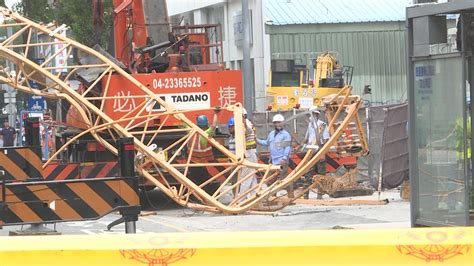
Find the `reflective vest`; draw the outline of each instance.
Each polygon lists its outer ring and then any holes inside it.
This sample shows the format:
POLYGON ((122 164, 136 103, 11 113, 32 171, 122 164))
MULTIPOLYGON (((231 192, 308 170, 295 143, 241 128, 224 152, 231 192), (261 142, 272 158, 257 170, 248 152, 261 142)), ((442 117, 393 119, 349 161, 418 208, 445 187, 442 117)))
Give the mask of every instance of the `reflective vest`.
MULTIPOLYGON (((207 139, 199 135, 196 135, 193 140, 188 143, 188 148, 191 149, 191 145, 193 145, 193 148, 191 157, 191 161, 194 162, 208 162, 212 160, 214 160, 213 150, 211 145, 209 145, 207 139), (194 141, 194 145, 192 144, 194 141)), ((211 128, 208 129, 204 131, 210 136, 213 132, 211 128)))
POLYGON ((248 150, 252 149, 256 149, 256 142, 255 129, 253 125, 250 120, 246 119, 245 120, 245 135, 246 149, 248 150))

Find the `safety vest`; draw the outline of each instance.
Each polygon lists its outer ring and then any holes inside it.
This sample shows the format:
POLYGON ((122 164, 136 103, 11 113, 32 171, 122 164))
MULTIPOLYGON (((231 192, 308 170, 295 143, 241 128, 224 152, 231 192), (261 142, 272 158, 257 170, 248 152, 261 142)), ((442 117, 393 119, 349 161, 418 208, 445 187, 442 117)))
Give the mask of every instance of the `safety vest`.
MULTIPOLYGON (((194 137, 193 141, 188 142, 188 148, 191 149, 191 146, 194 141, 194 144, 191 157, 191 161, 199 163, 200 162, 208 162, 215 159, 214 158, 212 147, 207 141, 207 140, 198 135, 194 137)), ((209 134, 208 130, 205 132, 209 134)))
POLYGON ((256 141, 255 130, 253 124, 247 119, 245 119, 245 135, 246 149, 248 150, 252 149, 256 149, 256 141))
MULTIPOLYGON (((462 118, 460 118, 456 120, 456 126, 455 124, 456 132, 456 154, 457 160, 463 160, 464 158, 464 154, 463 147, 464 143, 463 132, 463 122, 462 118)), ((467 153, 467 158, 471 158, 471 119, 472 118, 468 117, 466 123, 467 128, 466 132, 467 134, 466 139, 467 137, 467 145, 466 149, 467 153)))

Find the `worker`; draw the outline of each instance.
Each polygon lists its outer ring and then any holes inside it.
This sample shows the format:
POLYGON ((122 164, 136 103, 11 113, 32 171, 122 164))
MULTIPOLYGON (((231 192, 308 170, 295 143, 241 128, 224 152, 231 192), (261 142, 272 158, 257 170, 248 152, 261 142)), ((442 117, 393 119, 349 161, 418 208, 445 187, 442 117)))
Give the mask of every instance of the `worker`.
MULTIPOLYGON (((197 134, 192 137, 193 139, 187 143, 188 151, 191 155, 190 159, 192 163, 208 163, 215 162, 212 145, 210 145, 207 138, 199 134, 197 134)), ((216 108, 213 117, 212 123, 210 126, 207 115, 199 115, 196 122, 197 126, 203 130, 207 136, 212 137, 216 131, 218 120, 218 113, 220 112, 220 108, 216 108)), ((189 167, 189 175, 196 184, 199 185, 207 181, 210 177, 209 170, 205 167, 189 167)))
MULTIPOLYGON (((320 119, 320 109, 316 106, 314 106, 309 109, 310 117, 307 130, 306 129, 305 137, 302 142, 304 147, 311 147, 315 152, 325 144, 330 137, 329 131, 326 123, 320 119)), ((305 176, 304 187, 306 190, 312 183, 312 179, 315 173, 321 175, 326 175, 326 161, 324 155, 316 164, 314 168, 307 172, 305 176)), ((321 187, 318 187, 317 199, 322 199, 321 187)), ((309 195, 309 191, 307 191, 304 196, 305 199, 308 199, 309 195)))
MULTIPOLYGON (((255 174, 252 174, 253 170, 252 168, 244 167, 240 172, 240 178, 247 178, 241 182, 239 190, 241 194, 247 191, 253 187, 257 184, 257 179, 255 174)), ((235 139, 235 119, 231 117, 228 121, 229 137, 227 142, 228 144, 228 148, 232 153, 236 154, 235 139)), ((248 161, 253 162, 257 162, 256 150, 254 146, 253 149, 255 150, 250 149, 246 149, 244 156, 248 161)), ((248 192, 242 199, 250 198, 257 192, 248 192)), ((249 130, 245 130, 246 133, 249 130)), ((255 143, 255 138, 254 141, 255 143)))
MULTIPOLYGON (((213 156, 212 146, 209 145, 208 141, 205 137, 200 135, 196 135, 192 141, 190 141, 188 147, 193 147, 191 161, 196 163, 207 162, 214 160, 214 154, 213 156)), ((209 127, 209 122, 206 115, 199 115, 197 118, 197 125, 209 136, 213 136, 216 129, 217 128, 218 118, 217 116, 221 109, 217 106, 214 113, 212 124, 209 127)))
POLYGON ((228 149, 234 154, 236 154, 235 137, 235 122, 233 117, 229 119, 227 124, 228 126, 229 135, 228 140, 228 149))
POLYGON ((243 112, 243 116, 244 120, 248 120, 248 114, 246 109, 244 107, 242 111, 243 112))
MULTIPOLYGON (((248 118, 246 109, 244 107, 243 112, 243 117, 245 138, 246 148, 244 156, 247 161, 254 163, 258 163, 258 160, 256 146, 256 138, 255 129, 253 124, 248 118)), ((242 182, 240 189, 241 193, 249 190, 257 184, 257 178, 254 173, 251 177, 242 182)), ((242 169, 241 173, 241 177, 245 178, 246 176, 250 175, 253 171, 253 169, 248 167, 242 169)), ((253 191, 246 195, 246 199, 252 196, 257 192, 253 191)))
MULTIPOLYGON (((281 180, 287 175, 288 171, 288 163, 291 150, 291 137, 289 133, 283 127, 284 117, 280 114, 276 114, 272 119, 275 129, 270 132, 266 140, 257 139, 257 143, 263 146, 269 146, 270 154, 270 163, 276 165, 281 165, 281 170, 279 178, 281 180)), ((289 185, 286 189, 288 193, 287 196, 290 198, 294 198, 293 186, 289 185)))
POLYGON ((8 121, 5 121, 4 123, 4 127, 0 129, 0 135, 4 136, 3 137, 3 146, 6 147, 14 146, 14 143, 16 135, 16 130, 10 126, 8 121))
POLYGON ((255 158, 255 161, 251 161, 253 162, 257 162, 256 147, 256 139, 255 128, 253 124, 248 118, 246 109, 244 107, 243 112, 243 116, 245 132, 246 150, 246 158, 251 158, 249 157, 255 158))

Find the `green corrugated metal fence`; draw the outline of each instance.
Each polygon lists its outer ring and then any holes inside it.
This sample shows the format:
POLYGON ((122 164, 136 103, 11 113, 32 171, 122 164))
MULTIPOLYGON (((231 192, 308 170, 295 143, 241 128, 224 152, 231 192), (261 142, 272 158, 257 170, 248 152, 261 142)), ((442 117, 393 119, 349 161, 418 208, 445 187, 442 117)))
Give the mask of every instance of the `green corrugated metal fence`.
MULTIPOLYGON (((302 52, 315 52, 334 51, 338 53, 339 61, 344 65, 354 66, 354 75, 352 84, 355 90, 354 94, 361 94, 365 85, 371 85, 372 91, 372 95, 367 95, 363 98, 370 101, 374 104, 399 102, 406 100, 405 43, 405 30, 338 32, 298 33, 276 33, 274 29, 270 36, 271 49, 272 53, 302 52)), ((310 25, 302 25, 302 27, 310 27, 310 25)))

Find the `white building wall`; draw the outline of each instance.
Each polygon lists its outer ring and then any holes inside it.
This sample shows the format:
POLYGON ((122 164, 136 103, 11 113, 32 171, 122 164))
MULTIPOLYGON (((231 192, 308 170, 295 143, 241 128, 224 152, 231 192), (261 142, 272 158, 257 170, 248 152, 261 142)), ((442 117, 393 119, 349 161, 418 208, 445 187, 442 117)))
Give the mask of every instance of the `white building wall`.
MULTIPOLYGON (((172 21, 179 21, 179 17, 186 16, 187 20, 194 24, 213 23, 219 23, 223 24, 223 47, 224 59, 228 68, 233 69, 240 69, 242 60, 242 49, 235 45, 234 28, 235 15, 241 11, 241 0, 198 0, 192 1, 178 0, 168 1, 168 11, 169 15, 175 17, 172 21)), ((251 46, 251 57, 253 64, 253 76, 254 84, 256 100, 255 105, 258 111, 263 111, 266 105, 265 94, 265 89, 268 82, 268 75, 270 64, 270 39, 268 35, 265 35, 265 0, 249 0, 249 6, 252 16, 252 35, 253 43, 251 46)))

